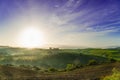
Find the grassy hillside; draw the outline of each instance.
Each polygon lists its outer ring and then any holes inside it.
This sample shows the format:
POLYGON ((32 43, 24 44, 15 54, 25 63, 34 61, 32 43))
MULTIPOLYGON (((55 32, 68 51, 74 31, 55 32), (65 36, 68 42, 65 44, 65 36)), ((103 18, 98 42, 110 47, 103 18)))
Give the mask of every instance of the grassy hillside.
POLYGON ((118 62, 116 62, 120 60, 120 50, 119 48, 113 49, 57 49, 59 48, 51 49, 32 49, 18 48, 4 47, 0 47, 0 80, 41 80, 72 80, 70 79, 77 80, 100 80, 100 78, 104 78, 106 76, 110 76, 108 75, 112 74, 112 69, 115 68, 120 68, 120 63, 118 62))
POLYGON ((49 55, 46 56, 41 59, 41 63, 44 64, 46 64, 51 67, 61 68, 65 68, 67 64, 80 64, 84 65, 88 64, 90 60, 96 60, 98 62, 104 62, 108 60, 108 59, 102 57, 89 55, 82 54, 70 53, 71 52, 67 53, 68 52, 64 53, 60 53, 49 55))
POLYGON ((86 65, 88 64, 90 60, 94 60, 99 63, 106 62, 108 62, 108 58, 96 55, 90 54, 80 53, 83 51, 81 50, 73 49, 75 50, 69 49, 51 49, 53 50, 47 49, 33 49, 29 50, 31 49, 14 48, 1 48, 0 51, 0 64, 8 64, 19 65, 23 65, 38 66, 42 68, 47 68, 51 67, 58 68, 64 68, 68 65, 66 64, 77 64, 86 65))
POLYGON ((106 76, 109 75, 113 74, 112 73, 113 68, 120 69, 120 63, 118 62, 114 63, 109 63, 105 64, 97 65, 88 66, 76 69, 72 71, 58 72, 59 71, 55 72, 45 72, 31 69, 33 68, 25 68, 21 67, 9 66, 1 65, 0 68, 0 79, 3 80, 98 80, 102 79, 106 76))

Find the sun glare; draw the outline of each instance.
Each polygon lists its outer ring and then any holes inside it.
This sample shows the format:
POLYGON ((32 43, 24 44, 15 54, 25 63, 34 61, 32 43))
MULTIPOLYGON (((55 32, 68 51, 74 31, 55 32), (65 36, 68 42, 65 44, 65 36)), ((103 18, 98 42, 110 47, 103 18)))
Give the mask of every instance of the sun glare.
POLYGON ((40 30, 34 27, 29 27, 25 29, 20 33, 19 39, 19 43, 21 47, 32 48, 34 48, 42 46, 44 43, 44 42, 43 38, 44 40, 43 36, 44 37, 40 30))

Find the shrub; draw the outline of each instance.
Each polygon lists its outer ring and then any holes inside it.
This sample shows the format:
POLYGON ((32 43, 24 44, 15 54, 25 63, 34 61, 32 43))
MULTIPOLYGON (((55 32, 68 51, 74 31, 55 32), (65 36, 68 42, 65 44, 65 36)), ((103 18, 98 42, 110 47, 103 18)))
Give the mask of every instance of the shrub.
POLYGON ((48 72, 48 70, 46 69, 44 69, 44 72, 48 72))
POLYGON ((10 64, 6 64, 6 66, 15 66, 11 64, 10 64))
POLYGON ((109 58, 109 62, 112 62, 110 63, 115 62, 116 62, 116 60, 112 58, 109 58))
POLYGON ((89 60, 88 65, 96 65, 97 63, 97 61, 95 60, 89 60))
POLYGON ((60 69, 57 71, 61 72, 65 72, 67 70, 65 69, 60 69))
POLYGON ((40 70, 42 69, 36 66, 33 66, 33 70, 39 71, 40 70))
POLYGON ((54 68, 53 68, 49 68, 48 71, 50 72, 54 72, 58 70, 54 68))
POLYGON ((80 61, 81 60, 77 59, 74 61, 74 66, 77 68, 83 67, 83 66, 80 61))
POLYGON ((72 70, 76 68, 74 64, 67 64, 66 69, 68 71, 72 70))

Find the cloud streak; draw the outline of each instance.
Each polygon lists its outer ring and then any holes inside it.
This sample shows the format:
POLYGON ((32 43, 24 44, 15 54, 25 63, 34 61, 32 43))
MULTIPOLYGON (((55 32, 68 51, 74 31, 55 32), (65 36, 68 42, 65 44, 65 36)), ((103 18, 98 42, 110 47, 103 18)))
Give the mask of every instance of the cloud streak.
MULTIPOLYGON (((58 44, 58 43, 62 45, 71 45, 75 46, 76 45, 78 46, 95 47, 109 46, 116 45, 118 41, 120 39, 119 37, 115 37, 112 35, 114 32, 114 36, 116 34, 119 36, 118 32, 120 32, 120 4, 119 6, 120 1, 118 0, 71 0, 34 0, 32 1, 28 0, 14 1, 14 0, 10 2, 6 0, 5 2, 2 0, 1 0, 2 2, 0 4, 3 5, 4 3, 4 7, 0 6, 0 11, 2 11, 2 13, 0 13, 0 17, 2 17, 0 20, 0 22, 3 18, 5 23, 8 22, 7 24, 1 25, 0 26, 6 27, 7 25, 7 28, 4 33, 9 34, 11 34, 8 32, 16 33, 16 31, 19 32, 23 27, 31 25, 36 26, 46 34, 47 44, 58 44), (3 15, 5 13, 11 14, 11 11, 10 13, 11 10, 13 15, 11 17, 3 15), (7 6, 8 2, 11 5, 7 6), (17 7, 15 10, 14 7, 17 7), (108 40, 108 43, 105 42, 108 40), (15 29, 19 29, 19 30, 15 30, 15 29), (10 31, 7 32, 7 29, 8 30, 10 31), (107 39, 111 39, 111 41, 109 40, 107 39), (9 9, 9 11, 6 10, 9 9), (98 39, 99 37, 99 41, 98 39)), ((1 30, 3 28, 1 27, 0 27, 1 30)))

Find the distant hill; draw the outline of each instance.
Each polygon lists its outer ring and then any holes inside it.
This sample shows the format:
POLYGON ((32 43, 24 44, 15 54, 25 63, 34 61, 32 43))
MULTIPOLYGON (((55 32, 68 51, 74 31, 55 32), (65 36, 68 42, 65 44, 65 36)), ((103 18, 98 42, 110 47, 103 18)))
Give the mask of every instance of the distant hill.
POLYGON ((88 64, 90 60, 94 60, 101 63, 102 62, 107 62, 108 60, 108 59, 101 56, 92 55, 81 53, 81 50, 73 49, 56 49, 58 50, 54 49, 50 50, 51 49, 32 49, 18 48, 14 48, 8 47, 10 48, 1 48, 0 51, 1 58, 0 60, 0 64, 7 64, 22 65, 26 65, 39 66, 45 68, 53 67, 56 68, 64 68, 68 65, 66 64, 80 64, 84 65, 88 64))

